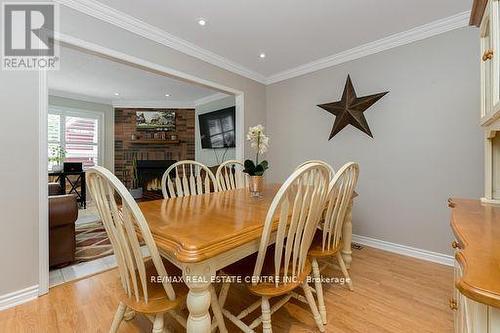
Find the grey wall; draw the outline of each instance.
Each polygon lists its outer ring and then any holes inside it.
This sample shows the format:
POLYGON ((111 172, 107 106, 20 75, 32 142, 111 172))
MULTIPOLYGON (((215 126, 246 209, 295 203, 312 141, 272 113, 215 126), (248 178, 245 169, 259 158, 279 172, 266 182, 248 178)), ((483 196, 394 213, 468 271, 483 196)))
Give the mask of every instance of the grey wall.
POLYGON ((449 196, 477 198, 481 195, 483 183, 483 152, 479 105, 480 88, 479 77, 479 38, 477 29, 465 28, 310 74, 271 85, 267 90, 267 124, 271 142, 271 149, 268 155, 271 164, 269 180, 282 181, 301 162, 308 159, 323 159, 333 164, 337 170, 346 161, 356 161, 360 163, 359 196, 355 203, 353 225, 356 234, 442 253, 450 253, 449 211, 446 202, 449 196), (353 127, 346 128, 329 142, 328 138, 335 117, 314 105, 340 100, 348 72, 359 96, 388 91, 388 95, 364 113, 374 136, 374 140, 353 127))
POLYGON ((38 78, 38 73, 0 71, 0 104, 1 108, 0 135, 2 146, 0 153, 0 229, 0 265, 2 269, 0 276, 0 295, 38 284, 38 235, 36 225, 38 218, 38 129, 38 90, 35 84, 38 78))
POLYGON ((209 166, 219 165, 223 156, 225 161, 235 159, 235 148, 228 148, 224 155, 224 149, 218 149, 216 153, 217 153, 219 161, 218 162, 213 149, 202 149, 201 144, 199 128, 199 121, 198 116, 205 113, 214 111, 233 106, 235 106, 235 96, 229 96, 224 98, 214 101, 196 106, 195 133, 195 156, 197 161, 209 166))
MULTIPOLYGON (((83 101, 75 99, 55 96, 49 96, 49 105, 54 105, 52 106, 89 111, 104 113, 104 146, 104 153, 103 155, 104 159, 101 164, 103 166, 110 170, 114 170, 114 109, 112 105, 83 101)), ((49 81, 50 79, 50 72, 49 74, 49 81)))

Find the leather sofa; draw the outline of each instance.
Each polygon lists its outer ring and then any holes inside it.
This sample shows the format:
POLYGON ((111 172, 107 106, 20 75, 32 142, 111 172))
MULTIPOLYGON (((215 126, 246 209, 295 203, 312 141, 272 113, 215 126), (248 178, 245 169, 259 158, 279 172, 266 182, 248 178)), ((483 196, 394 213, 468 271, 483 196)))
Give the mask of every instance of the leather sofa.
POLYGON ((72 195, 64 195, 61 186, 57 183, 49 183, 48 190, 49 188, 49 265, 50 267, 67 265, 75 261, 76 242, 75 231, 75 223, 78 217, 78 209, 76 196, 72 195))

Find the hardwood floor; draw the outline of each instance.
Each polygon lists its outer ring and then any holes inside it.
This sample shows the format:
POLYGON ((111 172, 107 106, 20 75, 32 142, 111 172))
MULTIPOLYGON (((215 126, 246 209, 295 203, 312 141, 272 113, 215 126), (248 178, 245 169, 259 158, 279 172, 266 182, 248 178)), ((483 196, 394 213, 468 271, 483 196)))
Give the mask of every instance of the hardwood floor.
MULTIPOLYGON (((426 332, 441 333, 452 332, 453 324, 453 315, 448 306, 448 300, 451 295, 453 274, 451 268, 366 247, 360 250, 354 250, 351 272, 355 290, 351 293, 346 286, 328 285, 324 287, 328 318, 327 332, 369 333, 386 332, 422 333, 426 332)), ((120 291, 109 288, 110 282, 119 277, 115 269, 82 280, 61 285, 51 289, 49 294, 31 302, 0 312, 0 332, 108 332, 113 316, 118 304, 117 297, 120 291)), ((306 305, 296 301, 292 301, 272 315, 273 332, 317 332, 314 321, 306 305)), ((254 299, 242 287, 231 287, 230 294, 227 305, 236 311, 249 305, 254 299)), ((151 332, 151 325, 148 320, 138 315, 135 319, 122 323, 118 332, 151 332)), ((322 275, 341 277, 341 271, 326 269, 322 275)), ((168 320, 169 328, 176 331, 183 331, 173 321, 168 320)), ((238 332, 236 328, 226 321, 229 332, 238 332)))

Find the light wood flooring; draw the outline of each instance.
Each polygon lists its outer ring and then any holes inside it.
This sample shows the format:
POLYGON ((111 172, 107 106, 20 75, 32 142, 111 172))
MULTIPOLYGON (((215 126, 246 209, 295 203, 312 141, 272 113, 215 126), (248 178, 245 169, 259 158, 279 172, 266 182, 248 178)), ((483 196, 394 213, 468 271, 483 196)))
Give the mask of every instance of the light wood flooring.
MULTIPOLYGON (((371 333, 386 332, 422 333, 426 332, 441 333, 453 332, 453 315, 448 306, 448 300, 452 292, 452 268, 366 247, 360 250, 353 250, 353 264, 351 270, 355 291, 351 293, 346 286, 331 285, 324 287, 328 318, 327 332, 371 333)), ((108 332, 114 314, 118 304, 117 297, 119 290, 109 289, 110 282, 118 278, 118 272, 114 269, 85 279, 68 283, 52 288, 49 294, 31 302, 0 312, 0 332, 108 332)), ((316 332, 313 318, 305 305, 297 301, 292 301, 272 315, 273 332, 316 332)), ((234 311, 241 310, 255 300, 241 287, 231 287, 227 307, 234 311)), ((118 332, 151 332, 151 325, 148 320, 139 315, 131 321, 122 323, 118 332)), ((340 276, 340 272, 326 269, 324 275, 340 276)), ((170 330, 181 331, 179 326, 169 320, 170 330)), ((238 332, 236 328, 227 324, 230 332, 238 332)))

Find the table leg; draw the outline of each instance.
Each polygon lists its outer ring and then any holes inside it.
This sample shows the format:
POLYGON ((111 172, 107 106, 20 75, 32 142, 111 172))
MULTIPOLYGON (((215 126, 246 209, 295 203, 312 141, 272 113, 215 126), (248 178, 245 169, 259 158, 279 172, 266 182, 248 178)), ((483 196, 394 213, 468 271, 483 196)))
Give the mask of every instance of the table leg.
POLYGON ((352 261, 352 252, 351 248, 352 238, 352 211, 353 201, 351 198, 346 214, 342 232, 343 247, 341 251, 342 256, 344 260, 346 267, 349 268, 352 261))
POLYGON ((64 174, 60 174, 59 179, 60 185, 62 189, 63 192, 62 192, 64 195, 67 194, 66 189, 66 178, 64 174))
POLYGON ((183 274, 186 284, 189 288, 189 292, 187 298, 187 307, 189 311, 189 316, 187 322, 187 333, 209 333, 211 329, 211 320, 209 312, 211 297, 210 291, 211 279, 214 274, 208 265, 201 265, 188 265, 183 270, 183 274))

